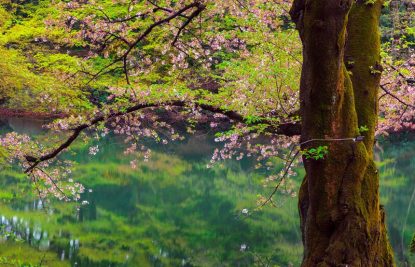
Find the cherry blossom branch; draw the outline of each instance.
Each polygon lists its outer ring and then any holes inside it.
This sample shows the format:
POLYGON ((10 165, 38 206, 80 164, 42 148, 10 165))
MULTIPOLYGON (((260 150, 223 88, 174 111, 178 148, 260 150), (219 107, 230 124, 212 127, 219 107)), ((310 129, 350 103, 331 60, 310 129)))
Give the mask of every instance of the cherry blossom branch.
MULTIPOLYGON (((103 14, 105 18, 108 23, 121 23, 131 21, 135 19, 140 17, 144 17, 150 14, 150 12, 142 13, 131 16, 128 16, 124 18, 112 19, 110 18, 108 14, 104 12, 101 8, 93 8, 93 9, 98 11, 103 14)), ((153 12, 157 11, 158 10, 154 10, 153 12)))
POLYGON ((34 183, 35 187, 36 190, 39 198, 42 204, 42 208, 46 208, 46 201, 42 196, 42 194, 39 188, 39 186, 36 178, 34 174, 33 173, 29 175, 30 178, 33 183, 34 183))
POLYGON ((387 89, 386 88, 384 85, 381 85, 381 89, 385 92, 385 94, 390 96, 395 99, 402 104, 408 107, 414 108, 415 110, 415 105, 414 105, 407 103, 399 98, 399 97, 395 95, 387 89))
MULTIPOLYGON (((25 171, 25 173, 30 173, 41 163, 53 159, 64 150, 68 148, 79 136, 83 131, 102 122, 104 122, 114 118, 128 114, 141 110, 149 108, 161 107, 166 106, 185 107, 189 106, 189 102, 178 100, 176 101, 169 101, 161 103, 156 103, 138 104, 129 108, 124 111, 116 112, 106 116, 102 115, 96 117, 88 123, 82 124, 72 129, 72 134, 58 147, 52 151, 39 157, 35 157, 28 155, 25 156, 26 160, 31 164, 25 171)), ((203 110, 224 115, 229 119, 241 123, 246 123, 246 120, 244 116, 234 111, 227 110, 223 108, 213 106, 205 104, 192 103, 197 107, 203 110)), ((301 131, 301 127, 299 123, 286 123, 275 126, 271 124, 267 127, 266 131, 273 134, 279 134, 289 136, 299 135, 301 131)), ((270 123, 272 121, 262 121, 260 122, 252 123, 249 125, 254 126, 266 122, 270 123)))
POLYGON ((405 79, 405 81, 409 83, 413 83, 414 81, 414 77, 408 77, 401 72, 398 68, 390 64, 387 65, 392 68, 395 72, 396 71, 401 78, 405 79))
MULTIPOLYGON (((88 83, 92 82, 95 79, 99 76, 107 69, 119 62, 122 61, 124 62, 124 70, 126 69, 125 67, 127 60, 127 58, 133 49, 149 35, 155 28, 167 23, 176 18, 182 15, 187 11, 196 8, 196 10, 192 13, 187 21, 183 24, 175 38, 175 40, 184 28, 196 17, 200 14, 202 10, 204 10, 206 6, 196 0, 195 2, 185 6, 176 12, 165 18, 157 21, 149 26, 134 42, 129 45, 127 50, 119 57, 104 67, 99 71, 95 74, 92 77, 88 83)), ((128 73, 125 73, 125 75, 128 81, 128 73)))
POLYGON ((265 201, 260 204, 257 208, 258 209, 264 207, 267 203, 271 202, 272 204, 272 199, 273 197, 277 192, 280 186, 284 180, 288 173, 295 160, 299 154, 301 150, 299 150, 291 157, 292 154, 294 150, 295 149, 299 147, 296 145, 294 146, 293 146, 289 154, 288 158, 292 157, 291 158, 288 162, 285 167, 284 173, 280 179, 278 183, 274 188, 274 189, 265 201))
MULTIPOLYGON (((169 13, 173 13, 173 10, 163 7, 162 7, 154 2, 155 1, 147 0, 147 2, 148 2, 156 8, 152 11, 156 11, 161 10, 169 13)), ((181 14, 180 17, 184 17, 184 18, 188 19, 188 16, 184 15, 181 14)))
POLYGON ((172 43, 173 47, 177 41, 180 35, 183 30, 189 25, 191 21, 201 13, 205 8, 205 6, 203 5, 199 5, 198 7, 188 18, 181 26, 178 31, 172 43))
POLYGON ((64 199, 64 200, 68 201, 70 199, 57 184, 55 180, 46 172, 42 169, 38 167, 35 167, 35 169, 40 171, 42 173, 51 181, 53 185, 62 195, 64 199))

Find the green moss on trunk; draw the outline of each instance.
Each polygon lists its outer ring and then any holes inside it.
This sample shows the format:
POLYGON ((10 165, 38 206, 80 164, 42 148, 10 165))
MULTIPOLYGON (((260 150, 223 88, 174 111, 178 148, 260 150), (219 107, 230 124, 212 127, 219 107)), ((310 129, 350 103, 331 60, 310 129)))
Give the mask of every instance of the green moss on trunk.
POLYGON ((351 141, 312 143, 307 145, 329 145, 329 155, 323 160, 303 159, 307 177, 301 186, 299 205, 305 252, 302 266, 394 266, 392 254, 387 238, 384 222, 384 216, 379 205, 379 179, 372 157, 372 153, 377 114, 377 93, 380 77, 372 72, 370 66, 379 66, 379 41, 378 24, 381 2, 368 6, 361 3, 342 0, 317 0, 304 2, 296 0, 290 12, 297 25, 303 43, 304 55, 300 92, 302 123, 302 141, 313 139, 352 138, 359 135, 359 127, 365 125, 369 130, 365 135, 364 143, 351 141), (353 61, 355 64, 347 64, 351 69, 347 70, 344 61, 353 61))

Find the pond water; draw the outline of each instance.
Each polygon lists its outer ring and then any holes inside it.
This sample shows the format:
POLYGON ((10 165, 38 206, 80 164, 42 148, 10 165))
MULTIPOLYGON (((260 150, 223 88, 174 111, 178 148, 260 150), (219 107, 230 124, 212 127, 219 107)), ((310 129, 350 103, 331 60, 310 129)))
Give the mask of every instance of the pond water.
MULTIPOLYGON (((296 198, 281 194, 276 197, 276 207, 268 207, 249 216, 240 213, 245 208, 250 212, 255 206, 258 194, 266 194, 271 189, 264 189, 262 185, 264 174, 254 169, 255 163, 248 160, 224 162, 209 169, 205 167, 216 144, 205 134, 199 133, 183 142, 164 146, 154 146, 151 159, 147 162, 140 162, 135 170, 130 167, 130 158, 123 156, 123 141, 113 136, 99 142, 100 152, 92 158, 88 153, 88 144, 78 144, 73 148, 77 153, 67 156, 79 163, 74 169, 73 177, 84 184, 87 189, 80 199, 88 204, 54 202, 46 213, 41 202, 35 196, 28 180, 19 170, 11 168, 0 170, 0 264, 18 259, 23 263, 46 266, 300 266, 302 252, 296 198)), ((376 149, 376 156, 381 172, 381 198, 386 210, 390 239, 400 266, 411 266, 415 264, 415 257, 409 253, 408 249, 411 238, 415 231, 415 141, 384 142, 376 149)), ((17 131, 34 135, 45 134, 38 121, 8 118, 0 121, 0 132, 17 131)), ((298 187, 303 171, 299 169, 299 177, 293 180, 294 186, 298 187)))

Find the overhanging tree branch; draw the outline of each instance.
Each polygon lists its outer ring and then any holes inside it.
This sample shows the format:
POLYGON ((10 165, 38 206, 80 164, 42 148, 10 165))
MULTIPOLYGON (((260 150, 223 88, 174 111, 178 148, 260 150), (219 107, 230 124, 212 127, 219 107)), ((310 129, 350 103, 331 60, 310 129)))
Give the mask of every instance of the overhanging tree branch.
MULTIPOLYGON (((72 129, 72 134, 61 145, 50 152, 39 157, 35 157, 28 155, 25 156, 26 160, 32 164, 25 170, 25 173, 30 173, 41 163, 53 159, 64 150, 68 148, 79 136, 83 131, 100 123, 121 116, 149 108, 153 108, 167 106, 184 107, 188 107, 190 103, 180 100, 170 101, 160 103, 154 103, 138 104, 129 108, 124 111, 116 112, 106 116, 102 115, 96 117, 88 123, 82 124, 72 129)), ((266 123, 270 124, 266 127, 266 132, 276 134, 291 136, 299 135, 301 131, 301 127, 299 123, 289 123, 281 124, 276 126, 271 123, 271 121, 266 121, 262 120, 259 122, 249 124, 253 126, 266 123)), ((213 106, 205 104, 193 103, 192 104, 201 109, 210 112, 224 115, 229 119, 241 123, 246 123, 246 118, 242 115, 234 111, 227 110, 223 108, 213 106)))

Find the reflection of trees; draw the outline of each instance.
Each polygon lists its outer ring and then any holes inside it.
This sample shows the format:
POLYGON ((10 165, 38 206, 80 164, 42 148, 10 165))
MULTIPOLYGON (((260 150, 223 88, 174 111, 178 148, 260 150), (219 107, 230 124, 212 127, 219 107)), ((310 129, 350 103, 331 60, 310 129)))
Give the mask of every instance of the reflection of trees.
MULTIPOLYGON (((291 199, 279 209, 267 209, 257 213, 251 218, 242 218, 238 215, 242 209, 255 206, 257 195, 261 190, 259 174, 245 172, 246 166, 253 166, 251 162, 227 162, 225 166, 217 166, 212 169, 205 168, 208 161, 206 150, 214 148, 204 138, 191 142, 192 153, 185 149, 177 149, 181 155, 171 154, 178 148, 188 146, 184 143, 176 144, 160 153, 156 152, 148 163, 140 163, 136 170, 129 168, 130 159, 122 155, 122 148, 116 139, 107 140, 100 144, 101 152, 94 158, 83 156, 88 153, 77 153, 74 160, 80 163, 74 175, 93 191, 85 193, 83 197, 90 204, 80 206, 77 212, 70 205, 59 203, 54 204, 55 212, 50 218, 38 211, 32 211, 28 216, 34 221, 42 217, 42 227, 50 232, 49 237, 54 247, 64 247, 75 237, 79 238, 80 245, 72 260, 83 266, 106 266, 110 263, 115 264, 130 264, 134 266, 211 266, 230 265, 251 266, 260 260, 286 265, 290 262, 297 264, 302 256, 296 211, 295 199, 291 199), (241 244, 246 244, 249 249, 244 252, 240 252, 241 244)), ((78 150, 87 149, 86 145, 79 144, 78 150)), ((60 257, 62 250, 57 250, 60 257)))
POLYGON ((397 260, 411 264, 415 264, 415 258, 409 254, 409 247, 412 236, 415 229, 415 216, 414 207, 415 203, 413 197, 415 188, 414 184, 415 162, 415 142, 403 142, 395 143, 387 143, 383 145, 383 151, 379 153, 380 158, 381 184, 381 191, 382 201, 385 205, 390 239, 396 255, 397 260))
MULTIPOLYGON (((141 230, 134 234, 137 239, 144 238, 155 239, 162 256, 170 259, 160 259, 160 255, 151 255, 151 249, 147 249, 148 257, 163 262, 167 260, 169 264, 178 263, 184 259, 196 265, 213 265, 225 262, 232 264, 253 265, 254 258, 252 254, 239 252, 241 244, 247 243, 260 254, 272 258, 276 251, 281 251, 275 243, 287 246, 298 246, 299 236, 290 234, 296 230, 296 222, 286 229, 271 226, 271 221, 281 220, 281 225, 285 225, 284 220, 296 221, 289 212, 263 212, 253 219, 238 220, 236 215, 244 206, 253 206, 259 187, 247 189, 246 184, 253 184, 251 177, 241 171, 241 167, 234 163, 226 168, 207 169, 205 161, 190 164, 171 155, 156 154, 148 164, 139 165, 137 171, 123 169, 122 173, 108 168, 100 170, 95 165, 94 170, 96 175, 110 175, 113 180, 120 181, 120 184, 106 183, 100 181, 88 185, 88 180, 84 177, 88 187, 95 188, 88 201, 96 205, 96 210, 106 210, 102 214, 121 216, 124 226, 141 230), (274 242, 277 237, 280 242, 274 242), (288 234, 289 238, 284 237, 288 234)), ((298 259, 300 254, 288 255, 286 250, 275 257, 274 261, 284 263, 298 259)), ((129 237, 119 228, 111 230, 111 235, 129 237)), ((141 247, 133 239, 127 249, 141 247)), ((82 165, 79 172, 88 174, 88 165, 82 165)), ((80 210, 85 214, 92 211, 84 211, 84 207, 80 210)), ((115 168, 124 163, 120 161, 115 168)), ((103 219, 98 215, 98 220, 103 219)))
POLYGON ((87 150, 90 145, 78 143, 76 147, 77 153, 71 158, 79 163, 73 176, 82 181, 91 192, 87 190, 82 199, 88 201, 90 205, 80 205, 78 212, 72 204, 54 203, 54 215, 48 215, 32 207, 26 178, 18 171, 9 170, 2 173, 0 198, 4 199, 6 192, 14 192, 11 197, 11 203, 0 207, 0 213, 11 218, 15 213, 27 219, 28 223, 38 223, 43 230, 48 232, 48 241, 59 258, 71 256, 71 263, 77 262, 79 266, 102 266, 128 264, 132 266, 182 266, 216 266, 227 265, 252 266, 260 260, 285 266, 290 262, 297 266, 302 254, 297 219, 296 200, 290 199, 278 209, 266 209, 257 213, 251 218, 242 218, 238 215, 243 208, 253 208, 257 199, 257 194, 261 192, 262 175, 252 172, 252 168, 255 164, 246 159, 242 162, 226 162, 226 166, 218 166, 207 170, 206 165, 215 144, 204 137, 196 135, 185 141, 161 147, 153 146, 154 154, 148 163, 139 163, 137 170, 131 169, 129 165, 130 158, 124 157, 122 141, 117 138, 108 138, 99 143, 101 152, 93 158, 78 150, 87 150), (79 239, 78 250, 70 250, 70 241, 79 239), (240 251, 242 243, 249 247, 244 253, 240 251))

